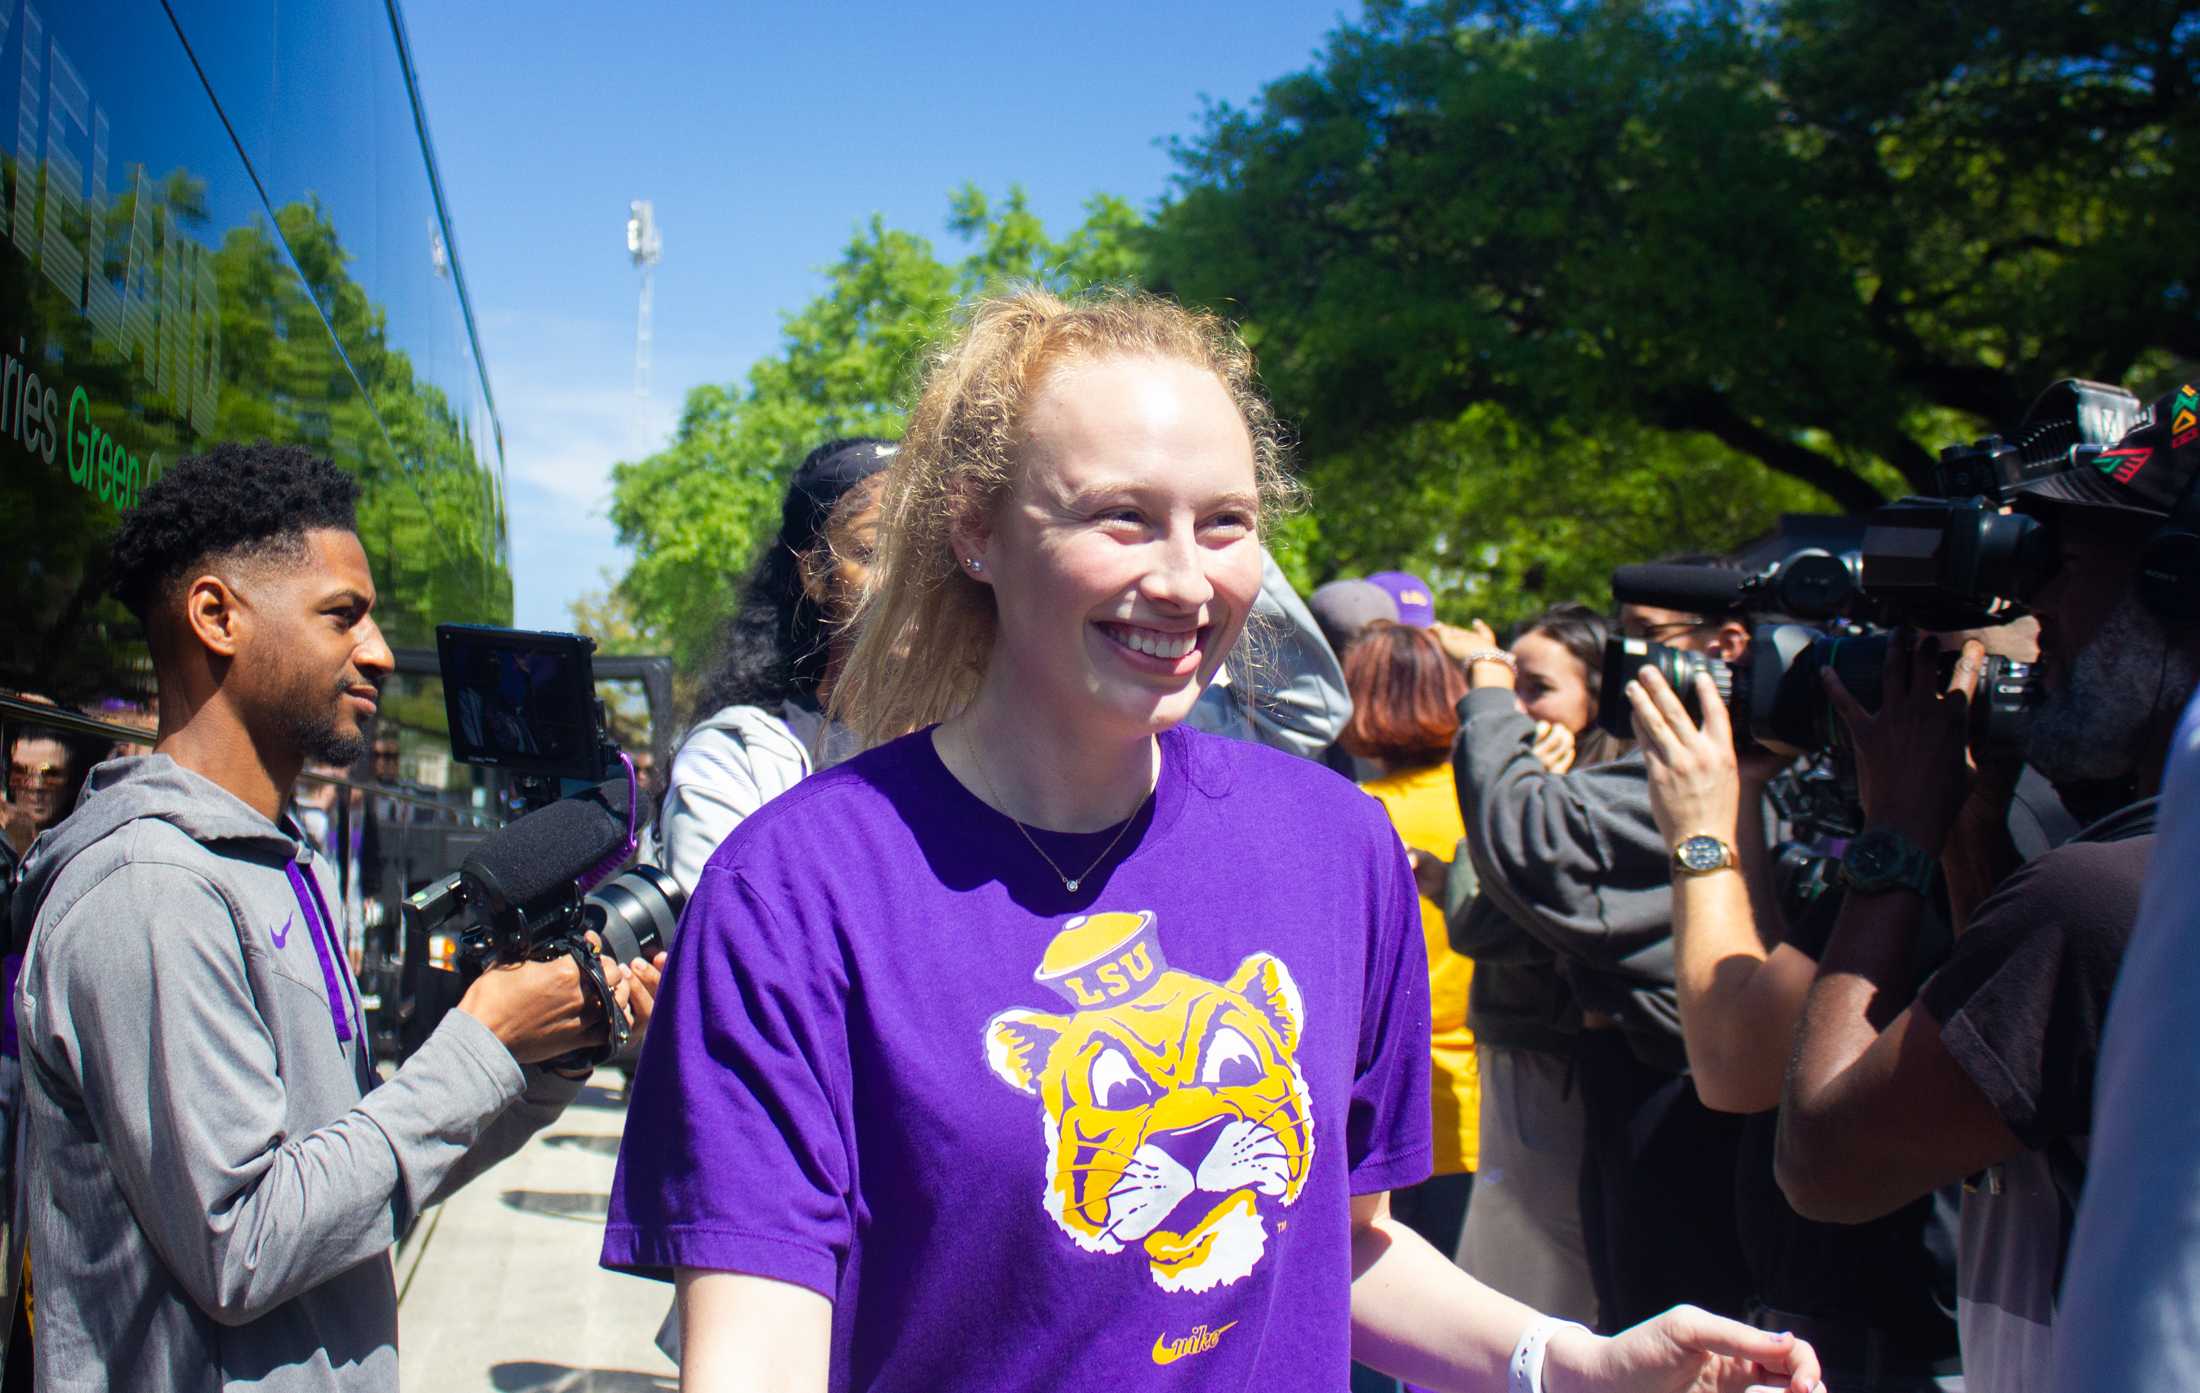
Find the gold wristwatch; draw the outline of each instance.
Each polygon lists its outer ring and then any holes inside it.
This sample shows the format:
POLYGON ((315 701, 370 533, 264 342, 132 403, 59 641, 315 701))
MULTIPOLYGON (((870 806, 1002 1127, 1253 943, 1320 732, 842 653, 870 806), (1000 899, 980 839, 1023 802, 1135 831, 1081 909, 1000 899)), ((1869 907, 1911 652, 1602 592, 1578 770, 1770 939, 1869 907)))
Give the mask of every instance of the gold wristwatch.
POLYGON ((1683 875, 1704 875, 1738 866, 1738 859, 1732 845, 1717 837, 1699 834, 1685 838, 1673 848, 1673 860, 1676 872, 1683 875))

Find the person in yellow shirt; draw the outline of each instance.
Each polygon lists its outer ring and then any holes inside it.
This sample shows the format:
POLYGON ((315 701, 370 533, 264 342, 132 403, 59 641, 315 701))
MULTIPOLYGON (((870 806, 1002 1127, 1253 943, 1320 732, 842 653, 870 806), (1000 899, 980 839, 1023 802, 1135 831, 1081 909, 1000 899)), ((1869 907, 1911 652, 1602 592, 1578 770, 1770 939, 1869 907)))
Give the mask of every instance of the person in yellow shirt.
MULTIPOLYGON (((1383 773, 1360 786, 1382 803, 1406 846, 1448 860, 1465 834, 1449 755, 1457 724, 1455 705, 1466 690, 1465 676, 1430 629, 1378 620, 1368 625, 1344 656, 1343 666, 1354 712, 1339 742, 1347 752, 1375 763, 1383 773)), ((1473 962, 1450 948, 1442 906, 1423 895, 1421 912, 1429 962, 1435 1165, 1430 1181, 1391 1196, 1392 1212, 1444 1253, 1456 1253, 1478 1162, 1479 1084, 1474 1038, 1466 1023, 1473 962)))

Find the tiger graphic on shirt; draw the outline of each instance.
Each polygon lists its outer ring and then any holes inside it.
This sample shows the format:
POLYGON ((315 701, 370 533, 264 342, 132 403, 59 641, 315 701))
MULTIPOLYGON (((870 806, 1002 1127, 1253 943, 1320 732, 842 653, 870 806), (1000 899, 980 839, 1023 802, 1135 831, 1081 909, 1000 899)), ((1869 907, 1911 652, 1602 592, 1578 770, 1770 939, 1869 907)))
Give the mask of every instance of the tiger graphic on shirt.
POLYGON ((1070 918, 1049 946, 1034 979, 1060 993, 1073 1008, 1067 1015, 1019 1008, 1000 1011, 984 1027, 987 1063, 1002 1082, 1040 1099, 1046 1159, 1045 1209, 1080 1249, 1109 1255, 1138 1245, 1155 1283, 1170 1292, 1204 1292, 1244 1279, 1262 1260, 1275 1212, 1298 1202, 1314 1157, 1314 1131, 1309 1094, 1294 1056, 1305 1026, 1303 997, 1281 959, 1255 952, 1222 984, 1171 969, 1162 956, 1154 914, 1140 910, 1070 918))

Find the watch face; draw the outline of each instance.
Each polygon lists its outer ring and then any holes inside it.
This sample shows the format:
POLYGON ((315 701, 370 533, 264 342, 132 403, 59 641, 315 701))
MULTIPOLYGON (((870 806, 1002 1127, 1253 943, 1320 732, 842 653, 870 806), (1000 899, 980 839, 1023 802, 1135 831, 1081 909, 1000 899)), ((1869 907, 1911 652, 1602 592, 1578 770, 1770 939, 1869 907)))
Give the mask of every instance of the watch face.
POLYGON ((1923 892, 1923 884, 1916 878, 1929 870, 1922 864, 1912 865, 1918 859, 1905 837, 1891 829, 1875 828, 1867 831, 1851 844, 1844 859, 1844 876, 1852 887, 1867 893, 1908 886, 1923 892))
POLYGON ((1723 868, 1727 858, 1725 845, 1717 838, 1700 835, 1687 838, 1676 848, 1677 859, 1685 869, 1697 872, 1705 872, 1723 868))
POLYGON ((1854 868, 1861 875, 1878 876, 1887 874, 1895 868, 1900 849, 1888 838, 1874 833, 1858 839, 1851 847, 1849 857, 1854 868))

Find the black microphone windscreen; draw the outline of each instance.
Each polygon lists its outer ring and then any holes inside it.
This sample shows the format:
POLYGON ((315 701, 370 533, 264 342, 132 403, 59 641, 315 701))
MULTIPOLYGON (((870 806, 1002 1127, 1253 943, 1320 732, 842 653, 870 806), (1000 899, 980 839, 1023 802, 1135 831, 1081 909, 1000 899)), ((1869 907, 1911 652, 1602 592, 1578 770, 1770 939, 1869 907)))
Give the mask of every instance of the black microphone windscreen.
POLYGON ((1731 568, 1664 563, 1619 566, 1612 572, 1612 592, 1616 603, 1645 605, 1715 618, 1739 610, 1749 572, 1731 568))
POLYGON ((515 820, 488 839, 464 863, 460 872, 473 894, 494 909, 509 905, 529 905, 573 882, 623 847, 627 837, 628 784, 624 779, 608 782, 586 793, 558 801, 515 820))

